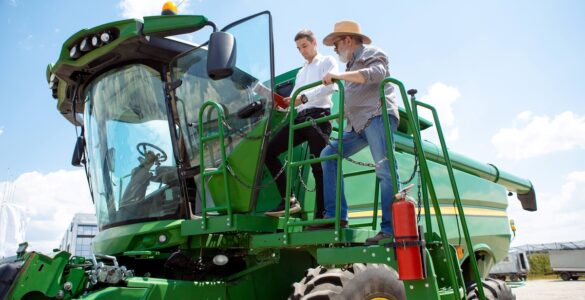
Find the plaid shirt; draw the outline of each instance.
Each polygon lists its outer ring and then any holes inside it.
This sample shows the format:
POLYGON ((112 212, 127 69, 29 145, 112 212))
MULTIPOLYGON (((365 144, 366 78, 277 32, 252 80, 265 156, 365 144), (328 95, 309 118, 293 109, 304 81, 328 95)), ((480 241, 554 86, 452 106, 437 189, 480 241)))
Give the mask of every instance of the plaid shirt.
MULTIPOLYGON (((388 58, 383 51, 375 47, 362 45, 354 51, 352 59, 347 64, 346 71, 359 71, 365 79, 365 83, 345 82, 345 116, 348 122, 346 127, 346 131, 356 130, 354 132, 360 132, 368 126, 370 120, 374 117, 381 115, 381 104, 379 98, 379 85, 386 77, 390 76, 388 65, 388 58)), ((385 89, 386 101, 389 114, 399 119, 398 107, 395 100, 394 87, 392 84, 386 84, 385 89)))

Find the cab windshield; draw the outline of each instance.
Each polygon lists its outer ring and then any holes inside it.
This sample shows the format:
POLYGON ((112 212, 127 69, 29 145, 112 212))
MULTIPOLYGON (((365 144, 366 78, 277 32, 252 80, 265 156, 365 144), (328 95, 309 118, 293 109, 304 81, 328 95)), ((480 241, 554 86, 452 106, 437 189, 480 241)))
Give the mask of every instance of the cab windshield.
POLYGON ((163 85, 159 73, 148 66, 137 64, 122 67, 105 73, 91 83, 85 91, 85 116, 87 162, 93 198, 95 202, 98 222, 101 229, 107 228, 114 224, 138 222, 153 219, 177 218, 180 204, 180 190, 178 176, 173 155, 171 139, 166 110, 163 85))
MULTIPOLYGON (((230 204, 235 211, 244 212, 251 210, 257 193, 250 186, 255 185, 262 173, 263 147, 267 135, 273 100, 272 86, 273 70, 269 12, 264 12, 241 20, 231 24, 222 30, 234 36, 237 58, 232 76, 217 80, 211 79, 207 72, 208 48, 201 47, 178 56, 170 65, 172 81, 179 86, 173 92, 181 137, 178 152, 182 154, 183 160, 189 168, 197 186, 194 196, 196 203, 205 200, 207 207, 227 205, 228 198, 237 199, 237 204, 230 204), (201 170, 213 170, 225 165, 230 174, 225 182, 220 175, 207 177, 204 182, 201 177, 201 170), (215 138, 222 130, 224 134, 224 139, 215 138), (221 159, 225 150, 227 161, 221 159), (219 118, 218 112, 223 112, 224 118, 219 118), (225 190, 228 185, 230 197, 225 190), (210 102, 214 103, 210 107, 205 105, 210 102)), ((196 204, 196 214, 199 208, 200 204, 196 204)))

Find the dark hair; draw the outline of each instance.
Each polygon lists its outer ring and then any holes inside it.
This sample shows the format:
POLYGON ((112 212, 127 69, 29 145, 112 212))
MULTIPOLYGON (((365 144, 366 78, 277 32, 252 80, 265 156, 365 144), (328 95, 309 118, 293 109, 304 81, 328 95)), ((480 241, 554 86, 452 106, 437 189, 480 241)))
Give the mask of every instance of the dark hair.
POLYGON ((309 42, 313 42, 315 40, 313 32, 307 29, 303 29, 296 34, 294 40, 295 42, 303 38, 306 38, 309 42))

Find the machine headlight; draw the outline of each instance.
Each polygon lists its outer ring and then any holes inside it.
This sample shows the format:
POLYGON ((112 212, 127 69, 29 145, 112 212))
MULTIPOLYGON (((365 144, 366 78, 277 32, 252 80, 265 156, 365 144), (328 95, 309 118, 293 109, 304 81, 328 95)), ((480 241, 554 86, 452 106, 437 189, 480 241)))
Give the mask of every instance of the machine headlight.
POLYGON ((111 39, 111 35, 109 33, 105 32, 100 35, 100 40, 105 44, 109 43, 111 39))
POLYGON ((96 35, 91 38, 91 45, 95 48, 101 46, 102 43, 100 38, 98 38, 100 37, 96 35))
POLYGON ((70 50, 70 52, 69 53, 71 58, 76 59, 76 58, 80 57, 80 52, 77 45, 74 45, 70 50))
POLYGON ((81 42, 79 47, 81 51, 87 52, 91 50, 91 48, 92 48, 90 43, 89 38, 85 37, 81 42))

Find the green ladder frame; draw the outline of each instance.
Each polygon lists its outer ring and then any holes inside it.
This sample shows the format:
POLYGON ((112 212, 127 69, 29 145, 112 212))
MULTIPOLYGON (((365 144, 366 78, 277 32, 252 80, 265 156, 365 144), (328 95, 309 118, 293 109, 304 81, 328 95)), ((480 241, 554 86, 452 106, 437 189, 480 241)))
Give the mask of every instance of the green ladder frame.
POLYGON ((207 212, 227 212, 227 218, 226 220, 228 228, 233 226, 233 215, 231 201, 227 166, 228 162, 225 150, 224 139, 224 129, 225 113, 223 107, 218 103, 211 101, 206 101, 201 107, 199 111, 199 117, 198 124, 200 137, 199 144, 199 149, 201 177, 201 210, 202 216, 201 229, 207 229, 208 219, 207 212), (206 184, 205 179, 216 174, 222 174, 224 183, 224 194, 226 198, 226 205, 207 208, 206 201, 206 184), (206 170, 205 165, 204 147, 205 143, 219 139, 220 147, 221 163, 217 169, 211 170, 206 170), (215 110, 217 113, 218 132, 213 134, 205 135, 203 120, 204 112, 208 107, 215 110))
MULTIPOLYGON (((449 176, 450 181, 458 211, 458 220, 462 225, 463 232, 475 280, 478 284, 478 288, 480 299, 485 299, 481 278, 474 253, 451 162, 449 156, 436 109, 428 104, 416 100, 413 92, 409 104, 404 85, 399 81, 393 78, 385 78, 380 85, 380 98, 382 110, 387 112, 387 105, 385 99, 385 86, 390 83, 398 86, 412 131, 414 143, 418 156, 421 172, 421 181, 424 195, 423 200, 426 212, 430 212, 430 206, 426 192, 428 188, 441 238, 440 242, 449 266, 449 277, 454 295, 456 299, 461 299, 459 277, 456 272, 460 267, 450 253, 451 246, 448 241, 442 215, 422 145, 417 107, 424 107, 432 112, 449 176)), ((199 110, 200 153, 202 204, 202 229, 207 229, 207 212, 216 211, 226 211, 228 216, 227 221, 229 227, 233 217, 228 179, 227 160, 224 143, 224 122, 225 116, 223 107, 218 103, 207 100, 199 110), (226 206, 206 208, 205 178, 216 174, 223 174, 226 206), (220 139, 220 150, 222 162, 217 169, 209 170, 205 169, 204 144, 215 139, 220 139), (216 109, 218 117, 218 132, 210 135, 203 135, 204 130, 203 119, 204 111, 209 107, 216 109)), ((344 84, 340 81, 335 81, 338 87, 339 97, 339 112, 335 114, 297 124, 293 124, 297 113, 293 106, 289 115, 289 143, 287 151, 287 158, 289 162, 286 168, 286 194, 290 195, 292 187, 292 180, 293 168, 329 160, 337 160, 338 168, 336 179, 336 209, 334 218, 302 221, 290 219, 290 202, 285 200, 284 233, 284 245, 288 244, 288 239, 290 232, 289 227, 302 226, 317 224, 334 224, 336 237, 341 236, 340 216, 341 186, 343 175, 342 166, 343 138, 339 138, 337 153, 329 156, 293 161, 293 143, 294 131, 303 128, 337 119, 339 136, 343 137, 344 101, 344 84)), ((387 113, 382 113, 387 142, 387 149, 391 172, 391 178, 394 190, 398 191, 399 181, 396 173, 395 156, 392 146, 394 142, 389 125, 389 118, 387 113)), ((425 213, 425 219, 427 231, 424 238, 427 244, 438 243, 432 239, 431 213, 425 213)), ((379 183, 376 179, 376 186, 373 219, 371 225, 375 229, 378 207, 379 183)), ((321 85, 321 80, 298 88, 290 98, 295 99, 303 91, 321 85)), ((346 174, 346 177, 357 176, 374 172, 373 169, 346 174)), ((369 222, 358 226, 370 225, 369 222)))
MULTIPOLYGON (((383 111, 387 111, 384 89, 387 83, 391 83, 398 86, 408 118, 410 128, 411 128, 421 170, 421 182, 425 183, 424 187, 425 195, 424 199, 425 211, 425 219, 427 232, 432 232, 430 208, 426 194, 426 185, 431 196, 432 203, 440 233, 442 247, 449 266, 449 277, 456 299, 461 299, 458 277, 455 270, 459 270, 458 262, 454 261, 449 252, 450 248, 437 195, 432 180, 426 157, 423 149, 417 107, 420 106, 428 109, 432 112, 443 154, 458 212, 458 220, 462 225, 463 233, 469 255, 470 261, 478 288, 480 299, 485 299, 485 295, 474 252, 466 220, 454 174, 453 169, 436 109, 430 105, 416 100, 415 95, 416 91, 410 92, 411 98, 412 109, 411 109, 403 83, 393 78, 385 78, 380 85, 380 98, 383 109, 383 111)), ((390 133, 388 114, 383 114, 386 138, 392 142, 392 136, 390 133)), ((394 159, 394 154, 389 143, 388 143, 388 152, 392 163, 394 159)), ((425 236, 426 243, 434 243, 430 233, 425 236)), ((465 286, 462 287, 465 292, 465 286)))
MULTIPOLYGON (((380 99, 382 111, 387 111, 387 105, 385 99, 385 86, 390 83, 395 84, 399 89, 407 115, 418 157, 421 170, 421 181, 424 185, 424 193, 425 219, 427 231, 425 238, 426 243, 436 243, 432 239, 432 227, 429 202, 426 192, 428 186, 441 238, 440 242, 449 266, 449 277, 456 300, 461 298, 459 277, 456 272, 459 268, 458 262, 454 260, 450 252, 451 246, 448 241, 442 215, 423 148, 418 121, 418 106, 426 108, 432 112, 449 176, 450 182, 458 211, 458 222, 461 222, 465 241, 468 249, 470 261, 478 288, 480 299, 485 299, 481 278, 477 265, 470 236, 453 171, 437 112, 435 108, 425 103, 416 100, 413 92, 411 96, 412 110, 403 83, 393 78, 385 78, 380 85, 380 99)), ((335 114, 297 124, 293 124, 296 117, 296 110, 292 106, 289 118, 289 145, 287 155, 288 164, 287 173, 286 195, 290 195, 292 186, 292 177, 288 174, 292 174, 294 167, 330 160, 336 159, 338 164, 338 171, 336 179, 336 210, 334 219, 325 219, 302 221, 291 221, 289 212, 290 206, 289 201, 285 201, 285 214, 284 237, 289 236, 288 226, 301 226, 317 224, 335 224, 335 232, 337 236, 341 236, 340 216, 341 182, 343 175, 342 167, 343 139, 339 139, 337 153, 329 156, 297 161, 293 161, 293 139, 295 130, 337 119, 339 127, 338 132, 342 138, 343 132, 344 100, 344 93, 343 84, 339 81, 335 81, 339 90, 339 112, 335 114)), ((382 113, 387 142, 387 152, 390 165, 393 190, 398 191, 399 181, 396 173, 395 156, 392 146, 394 142, 391 132, 389 118, 387 113, 382 113)), ((378 180, 376 180, 376 186, 372 227, 375 230, 378 206, 378 180)), ((321 80, 299 88, 290 98, 295 99, 303 91, 321 85, 321 80)), ((373 171, 362 171, 347 175, 354 176, 370 173, 373 171)), ((287 237, 283 243, 287 244, 287 237)), ((466 286, 461 286, 464 291, 466 286)))

